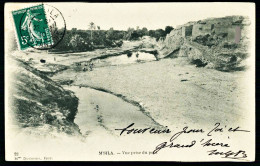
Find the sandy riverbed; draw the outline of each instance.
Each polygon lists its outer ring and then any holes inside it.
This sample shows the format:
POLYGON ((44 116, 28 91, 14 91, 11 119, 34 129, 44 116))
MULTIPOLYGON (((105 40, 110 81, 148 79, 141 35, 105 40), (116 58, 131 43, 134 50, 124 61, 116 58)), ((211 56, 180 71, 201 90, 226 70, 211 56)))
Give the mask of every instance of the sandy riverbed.
POLYGON ((249 78, 247 72, 243 71, 230 73, 217 71, 212 69, 201 68, 197 68, 185 62, 182 57, 178 59, 166 59, 159 61, 149 62, 142 64, 133 64, 118 66, 111 66, 100 68, 95 68, 90 72, 76 72, 72 70, 67 70, 56 75, 51 79, 58 80, 74 80, 73 85, 84 86, 84 85, 94 87, 102 88, 125 96, 129 99, 139 102, 154 119, 162 125, 183 125, 190 124, 194 126, 209 125, 213 125, 217 122, 221 122, 226 125, 231 124, 241 124, 250 116, 246 110, 250 109, 251 105, 248 105, 248 88, 246 82, 249 78))

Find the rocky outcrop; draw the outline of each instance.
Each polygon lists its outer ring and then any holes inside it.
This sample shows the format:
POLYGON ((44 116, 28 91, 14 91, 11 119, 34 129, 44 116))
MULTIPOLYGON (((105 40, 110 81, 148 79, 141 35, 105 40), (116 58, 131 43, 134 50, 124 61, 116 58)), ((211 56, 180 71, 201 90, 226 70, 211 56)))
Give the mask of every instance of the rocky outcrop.
POLYGON ((199 67, 205 66, 209 68, 214 68, 218 70, 227 71, 244 69, 242 65, 241 67, 241 62, 249 56, 248 50, 249 42, 248 34, 250 22, 247 17, 239 16, 229 16, 222 18, 213 18, 202 20, 195 22, 190 22, 184 25, 177 27, 177 29, 172 30, 170 34, 168 34, 163 42, 157 43, 160 47, 159 52, 159 58, 167 58, 186 57, 190 62, 195 64, 199 67))
POLYGON ((181 28, 179 29, 175 29, 170 32, 166 37, 164 41, 160 45, 161 48, 159 50, 159 58, 163 58, 169 56, 179 50, 183 44, 184 40, 184 38, 182 36, 182 32, 181 28))
POLYGON ((9 83, 9 90, 8 88, 9 96, 9 111, 12 111, 14 119, 15 124, 19 126, 22 130, 28 133, 36 133, 39 135, 47 135, 52 132, 61 133, 66 133, 70 135, 81 135, 78 126, 73 122, 77 112, 78 102, 78 98, 70 91, 65 90, 60 86, 40 72, 30 66, 24 62, 17 60, 12 59, 11 62, 13 70, 9 71, 9 75, 11 75, 16 79, 11 79, 9 83))

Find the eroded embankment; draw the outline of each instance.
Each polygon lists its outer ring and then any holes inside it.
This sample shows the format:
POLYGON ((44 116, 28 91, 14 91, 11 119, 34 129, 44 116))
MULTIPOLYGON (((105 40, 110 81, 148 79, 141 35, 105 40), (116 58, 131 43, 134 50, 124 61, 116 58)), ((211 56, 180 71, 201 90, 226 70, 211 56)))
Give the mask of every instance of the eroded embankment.
POLYGON ((13 122, 21 128, 21 130, 27 133, 33 133, 37 135, 49 135, 52 133, 66 133, 70 135, 80 135, 78 126, 74 123, 74 119, 77 112, 78 102, 78 98, 70 91, 65 90, 59 85, 37 70, 31 67, 26 63, 15 59, 11 59, 9 63, 13 64, 9 74, 13 76, 11 80, 10 78, 8 89, 9 111, 13 112, 13 122))

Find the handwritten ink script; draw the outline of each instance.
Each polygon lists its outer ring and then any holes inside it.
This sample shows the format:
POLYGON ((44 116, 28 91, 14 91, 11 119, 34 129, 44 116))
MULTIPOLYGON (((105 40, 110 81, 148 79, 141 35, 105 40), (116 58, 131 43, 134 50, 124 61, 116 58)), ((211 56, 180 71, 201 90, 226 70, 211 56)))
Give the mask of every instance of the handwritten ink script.
POLYGON ((215 141, 214 138, 214 134, 217 133, 225 133, 228 137, 229 139, 229 133, 237 133, 250 132, 250 131, 242 129, 242 128, 238 126, 234 127, 223 126, 219 123, 215 123, 215 125, 210 130, 206 130, 202 128, 194 129, 187 126, 183 127, 181 131, 174 132, 167 127, 167 126, 163 129, 156 129, 151 127, 143 128, 134 128, 134 123, 131 124, 124 128, 119 129, 115 129, 116 131, 120 131, 120 136, 124 134, 128 135, 131 134, 142 134, 146 133, 153 134, 168 134, 173 133, 169 140, 161 142, 161 143, 154 147, 153 154, 156 154, 163 149, 170 148, 179 148, 177 149, 186 148, 191 148, 196 146, 200 146, 203 148, 215 148, 211 150, 206 151, 209 156, 220 156, 221 158, 238 159, 244 159, 248 157, 248 156, 245 150, 240 150, 234 151, 230 149, 232 148, 230 144, 222 141, 215 141), (201 134, 205 137, 203 138, 198 140, 196 139, 192 139, 191 141, 184 143, 179 143, 178 141, 182 139, 185 135, 187 136, 192 134, 201 134), (181 135, 183 137, 180 139, 181 135), (222 149, 226 149, 227 150, 222 150, 222 149))

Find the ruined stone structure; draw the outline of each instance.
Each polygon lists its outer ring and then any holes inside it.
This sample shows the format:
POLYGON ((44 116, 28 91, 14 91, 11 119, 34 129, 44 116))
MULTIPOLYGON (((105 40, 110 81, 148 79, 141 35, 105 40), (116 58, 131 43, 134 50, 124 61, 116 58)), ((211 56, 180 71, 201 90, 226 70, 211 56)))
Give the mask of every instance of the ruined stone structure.
POLYGON ((239 42, 241 38, 241 27, 239 26, 232 26, 232 27, 228 29, 228 35, 227 40, 231 42, 239 43, 239 42))
POLYGON ((228 27, 229 29, 232 25, 232 23, 222 23, 218 22, 218 23, 214 25, 214 33, 218 35, 221 35, 226 34, 227 37, 228 34, 228 27))
POLYGON ((182 27, 182 37, 185 37, 192 36, 192 33, 193 25, 188 25, 190 26, 186 26, 182 27))
POLYGON ((243 67, 242 63, 240 67, 240 62, 250 54, 247 49, 250 43, 250 39, 249 35, 251 32, 249 26, 251 23, 249 19, 245 17, 235 16, 228 16, 230 17, 218 18, 211 18, 199 21, 194 22, 190 22, 179 26, 170 32, 162 43, 159 51, 159 58, 171 58, 182 57, 188 60, 193 63, 197 66, 208 65, 205 67, 214 68, 223 71, 230 71, 234 70, 238 67, 239 71, 241 66, 243 67))
MULTIPOLYGON (((192 28, 192 39, 194 39, 199 36, 203 36, 208 35, 206 34, 212 35, 216 34, 218 36, 222 36, 223 38, 229 42, 234 42, 238 43, 241 37, 241 26, 239 25, 232 25, 232 23, 213 23, 215 24, 209 23, 196 23, 198 24, 194 24, 192 28)), ((184 33, 182 37, 186 37, 184 33)), ((182 30, 185 31, 185 29, 182 30)))
POLYGON ((192 34, 192 38, 194 39, 198 36, 202 35, 203 36, 208 34, 212 34, 211 33, 214 27, 214 24, 195 24, 193 25, 192 34))
POLYGON ((176 43, 179 43, 180 40, 183 40, 182 35, 182 30, 181 28, 179 29, 175 29, 170 32, 166 37, 165 41, 167 41, 166 44, 167 47, 175 47, 175 45, 180 45, 176 43), (173 44, 174 43, 176 44, 173 44))
POLYGON ((221 35, 227 38, 225 39, 230 42, 234 42, 238 43, 241 37, 241 29, 240 25, 234 25, 230 24, 226 25, 220 24, 216 24, 218 25, 215 25, 214 29, 214 33, 217 35, 221 35))

